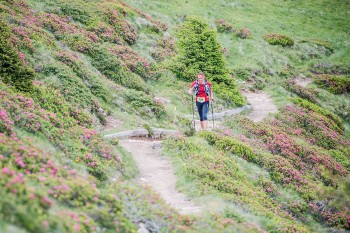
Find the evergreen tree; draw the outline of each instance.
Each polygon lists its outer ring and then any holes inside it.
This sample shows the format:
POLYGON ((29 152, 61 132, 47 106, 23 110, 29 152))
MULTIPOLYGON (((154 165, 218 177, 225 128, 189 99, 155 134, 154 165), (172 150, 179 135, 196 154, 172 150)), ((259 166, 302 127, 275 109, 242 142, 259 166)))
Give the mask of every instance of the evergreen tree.
POLYGON ((229 71, 226 65, 222 51, 222 48, 218 42, 216 32, 210 28, 208 23, 203 19, 199 17, 188 17, 184 23, 177 30, 176 35, 178 38, 178 55, 175 59, 173 70, 179 79, 187 81, 193 81, 196 77, 199 71, 203 71, 209 81, 213 82, 213 89, 217 96, 226 101, 230 104, 234 104, 240 106, 244 104, 244 99, 240 94, 234 81, 230 76, 229 71))

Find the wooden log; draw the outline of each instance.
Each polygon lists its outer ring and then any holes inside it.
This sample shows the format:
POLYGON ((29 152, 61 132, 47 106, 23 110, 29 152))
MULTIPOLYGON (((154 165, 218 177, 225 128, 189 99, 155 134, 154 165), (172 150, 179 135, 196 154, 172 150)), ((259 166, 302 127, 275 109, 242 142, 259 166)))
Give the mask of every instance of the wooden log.
POLYGON ((148 135, 150 134, 148 130, 144 129, 135 129, 137 130, 133 130, 110 134, 103 136, 106 138, 114 138, 133 137, 147 137, 151 136, 154 138, 161 138, 168 135, 176 135, 181 133, 177 130, 173 130, 157 129, 152 129, 153 135, 148 135))

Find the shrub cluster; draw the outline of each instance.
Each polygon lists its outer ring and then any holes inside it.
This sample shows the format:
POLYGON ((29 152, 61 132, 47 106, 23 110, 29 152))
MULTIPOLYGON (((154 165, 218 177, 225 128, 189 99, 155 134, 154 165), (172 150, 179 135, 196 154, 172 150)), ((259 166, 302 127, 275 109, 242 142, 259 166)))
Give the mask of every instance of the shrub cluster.
POLYGON ((290 91, 296 94, 302 98, 306 99, 314 103, 318 103, 317 96, 318 92, 316 90, 309 88, 303 87, 299 85, 292 79, 288 79, 285 83, 285 88, 290 91))
POLYGON ((42 133, 53 144, 59 148, 65 153, 67 157, 76 162, 86 165, 89 172, 101 180, 107 179, 108 172, 111 167, 117 167, 122 165, 119 155, 115 153, 111 146, 105 144, 101 135, 91 128, 92 121, 89 116, 81 111, 70 106, 64 99, 63 94, 52 88, 44 86, 42 83, 34 83, 31 94, 34 99, 15 94, 2 84, 0 93, 2 101, 0 106, 4 109, 1 115, 1 131, 9 135, 15 135, 14 126, 24 130, 35 134, 42 133))
POLYGON ((130 104, 131 109, 136 110, 144 117, 146 117, 146 118, 155 116, 159 118, 166 116, 166 112, 164 106, 160 104, 155 102, 153 98, 151 96, 147 95, 143 92, 135 90, 128 90, 123 93, 123 97, 126 101, 126 102, 130 104))
MULTIPOLYGON (((335 208, 327 203, 321 208, 315 208, 311 206, 319 200, 320 190, 328 190, 332 193, 339 188, 339 182, 349 174, 349 165, 348 152, 346 149, 350 144, 349 140, 345 138, 337 125, 332 121, 322 115, 310 110, 296 108, 289 106, 283 111, 277 115, 274 121, 262 123, 255 123, 245 118, 237 117, 234 125, 239 127, 248 138, 244 137, 244 141, 253 147, 259 147, 262 141, 263 145, 262 150, 268 150, 275 156, 280 156, 286 159, 296 173, 289 169, 283 171, 290 171, 294 174, 299 174, 307 181, 310 188, 309 195, 299 194, 308 202, 308 207, 305 213, 310 213, 318 219, 322 224, 344 228, 348 227, 347 221, 349 214, 349 210, 342 205, 335 208), (321 147, 313 146, 312 144, 320 145, 321 147)), ((260 161, 264 161, 264 156, 254 158, 246 155, 253 155, 246 149, 242 149, 241 142, 226 137, 218 136, 218 143, 214 140, 214 144, 218 146, 222 145, 222 149, 232 151, 238 155, 242 154, 247 160, 260 161)), ((286 176, 284 173, 278 174, 280 178, 286 176)), ((272 175, 271 171, 269 171, 275 181, 277 175, 272 175)), ((328 197, 331 201, 333 198, 331 193, 328 197)), ((280 167, 275 164, 270 167, 280 167)), ((295 188, 300 192, 302 189, 295 188)), ((227 135, 234 137, 231 133, 227 135)))
POLYGON ((315 185, 308 179, 303 177, 303 173, 294 168, 292 164, 286 159, 278 155, 273 155, 269 153, 261 153, 254 151, 252 147, 245 143, 233 137, 216 134, 216 133, 205 132, 200 134, 210 143, 214 145, 219 149, 227 152, 231 152, 236 155, 241 157, 249 162, 253 162, 269 171, 272 179, 277 182, 281 183, 286 186, 289 186, 296 189, 303 198, 307 199, 311 199, 315 198, 315 185))
MULTIPOLYGON (((278 204, 260 187, 254 186, 241 171, 236 161, 230 156, 225 153, 206 147, 203 148, 204 143, 195 142, 189 138, 183 138, 171 138, 163 142, 165 150, 174 153, 176 157, 180 159, 184 175, 187 179, 196 180, 196 187, 201 194, 214 194, 219 195, 229 202, 233 202, 241 206, 245 206, 246 211, 263 218, 265 218, 269 221, 266 227, 269 231, 278 231, 285 227, 284 231, 289 232, 299 231, 302 232, 308 232, 308 229, 290 218, 289 213, 284 212, 278 204)), ((244 146, 237 145, 236 150, 241 150, 244 154, 244 146)))
POLYGON ((269 44, 274 45, 290 46, 294 45, 294 40, 291 38, 287 36, 275 33, 268 33, 270 34, 265 34, 263 37, 263 39, 267 41, 269 44))
POLYGON ((222 19, 217 19, 216 21, 215 19, 215 24, 216 24, 218 32, 234 32, 233 24, 232 26, 230 23, 226 22, 226 20, 222 19))
POLYGON ((173 37, 167 37, 169 38, 163 37, 157 41, 157 44, 155 49, 151 54, 153 58, 157 61, 162 61, 166 59, 172 58, 176 54, 175 51, 175 41, 173 37))
POLYGON ((350 76, 344 76, 330 75, 325 74, 321 75, 318 75, 316 79, 315 80, 315 84, 322 88, 323 88, 335 94, 340 94, 349 93, 350 91, 350 76))
POLYGON ((120 65, 126 69, 126 70, 134 73, 144 78, 144 79, 148 79, 157 78, 159 75, 157 71, 156 65, 153 63, 151 63, 144 58, 140 57, 137 52, 134 51, 131 47, 127 46, 112 46, 107 49, 109 53, 109 56, 113 55, 117 57, 120 62, 120 65))
POLYGON ((331 42, 323 40, 317 39, 303 39, 305 40, 301 40, 300 43, 309 43, 314 44, 318 46, 321 46, 327 49, 331 52, 333 52, 334 49, 331 43, 331 42))
POLYGON ((250 29, 246 28, 240 28, 235 31, 236 36, 240 37, 242 39, 248 39, 252 38, 252 34, 250 29))
POLYGON ((13 47, 9 42, 11 35, 9 28, 6 23, 0 20, 0 76, 1 80, 6 83, 13 86, 21 91, 30 91, 32 85, 31 84, 34 79, 35 75, 34 71, 30 68, 25 65, 21 60, 18 52, 13 47))
POLYGON ((304 99, 300 98, 296 97, 298 98, 293 98, 292 101, 295 104, 300 106, 300 107, 308 109, 310 111, 312 111, 320 114, 335 122, 338 127, 338 129, 336 130, 340 131, 340 132, 345 130, 342 119, 337 115, 323 108, 318 105, 312 103, 304 99))

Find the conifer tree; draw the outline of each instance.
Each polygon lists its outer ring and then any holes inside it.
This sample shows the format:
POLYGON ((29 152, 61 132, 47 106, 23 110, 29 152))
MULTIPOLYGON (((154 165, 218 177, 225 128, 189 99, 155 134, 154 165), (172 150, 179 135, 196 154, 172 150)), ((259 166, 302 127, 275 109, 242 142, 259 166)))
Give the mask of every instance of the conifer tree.
POLYGON ((243 105, 245 101, 239 92, 233 78, 230 77, 229 71, 225 62, 222 50, 222 48, 218 42, 216 31, 210 28, 208 23, 203 19, 199 17, 188 17, 184 23, 179 27, 176 33, 178 40, 178 55, 175 59, 173 70, 179 79, 186 81, 193 81, 196 77, 199 71, 203 71, 209 81, 213 82, 213 89, 217 96, 231 104, 239 106, 243 105))

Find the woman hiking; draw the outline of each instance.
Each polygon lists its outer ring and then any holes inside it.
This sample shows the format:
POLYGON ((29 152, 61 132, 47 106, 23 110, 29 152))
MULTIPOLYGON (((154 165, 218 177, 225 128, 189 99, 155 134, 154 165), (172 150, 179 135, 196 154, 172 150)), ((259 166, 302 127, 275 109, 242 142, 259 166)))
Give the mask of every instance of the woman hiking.
POLYGON ((194 92, 196 96, 196 104, 198 111, 200 119, 201 128, 202 130, 206 130, 207 126, 207 116, 209 108, 209 103, 214 100, 213 99, 213 94, 212 90, 211 83, 205 80, 205 76, 203 72, 199 72, 198 75, 198 79, 192 83, 188 92, 191 96, 194 92))

